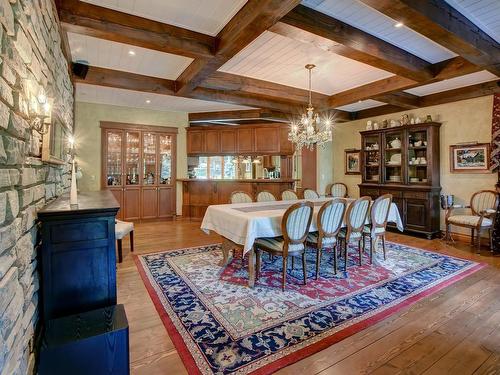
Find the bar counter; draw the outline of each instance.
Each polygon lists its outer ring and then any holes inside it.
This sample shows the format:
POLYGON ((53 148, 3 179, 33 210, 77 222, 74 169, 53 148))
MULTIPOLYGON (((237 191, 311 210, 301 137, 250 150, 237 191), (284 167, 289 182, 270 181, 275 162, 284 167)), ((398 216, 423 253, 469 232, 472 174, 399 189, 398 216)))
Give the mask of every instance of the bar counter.
POLYGON ((229 203, 230 196, 233 191, 243 191, 255 198, 258 193, 262 191, 269 191, 279 199, 282 191, 289 189, 293 189, 294 185, 297 180, 290 178, 283 178, 281 179, 181 179, 183 186, 183 216, 198 219, 203 218, 206 210, 209 205, 229 203))

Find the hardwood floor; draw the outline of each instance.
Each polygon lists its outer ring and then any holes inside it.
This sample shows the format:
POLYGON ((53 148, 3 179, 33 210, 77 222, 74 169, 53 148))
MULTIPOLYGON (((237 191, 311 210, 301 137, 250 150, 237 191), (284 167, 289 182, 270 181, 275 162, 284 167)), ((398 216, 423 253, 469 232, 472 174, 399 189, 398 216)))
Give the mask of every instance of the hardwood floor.
MULTIPOLYGON (((461 242, 451 246, 438 239, 432 241, 391 233, 387 240, 487 263, 489 266, 431 296, 344 340, 281 370, 280 374, 490 374, 500 374, 500 258, 492 256, 484 247, 481 255, 476 255, 468 244, 461 242)), ((187 373, 151 301, 134 263, 127 238, 124 242, 124 260, 118 267, 118 300, 125 305, 130 327, 130 350, 132 375, 183 374, 187 373)), ((163 250, 202 245, 220 242, 220 237, 216 235, 206 235, 199 228, 200 222, 184 220, 135 224, 135 254, 148 253, 163 250)))

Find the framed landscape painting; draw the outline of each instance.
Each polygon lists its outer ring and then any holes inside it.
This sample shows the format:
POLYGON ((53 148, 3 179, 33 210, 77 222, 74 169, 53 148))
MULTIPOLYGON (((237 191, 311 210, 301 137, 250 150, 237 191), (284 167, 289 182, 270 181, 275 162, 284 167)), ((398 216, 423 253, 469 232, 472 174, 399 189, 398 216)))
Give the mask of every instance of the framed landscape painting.
POLYGON ((452 173, 489 173, 490 143, 483 143, 481 144, 477 143, 475 144, 470 144, 450 145, 450 168, 452 173))
POLYGON ((345 152, 345 174, 348 175, 356 175, 361 173, 360 160, 360 150, 356 149, 346 149, 345 152))

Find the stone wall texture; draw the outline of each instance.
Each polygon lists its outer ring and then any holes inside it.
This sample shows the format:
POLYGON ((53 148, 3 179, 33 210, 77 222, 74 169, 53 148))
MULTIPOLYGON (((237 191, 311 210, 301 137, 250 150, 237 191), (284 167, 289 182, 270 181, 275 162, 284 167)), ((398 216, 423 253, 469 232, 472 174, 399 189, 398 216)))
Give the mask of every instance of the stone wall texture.
POLYGON ((29 129, 28 104, 28 92, 38 92, 42 87, 50 98, 54 99, 53 110, 57 112, 70 131, 73 127, 73 88, 68 72, 68 66, 61 49, 60 29, 52 0, 0 0, 0 211, 0 374, 29 374, 33 372, 34 358, 33 349, 39 321, 39 288, 38 261, 39 237, 36 218, 37 211, 49 201, 69 188, 70 181, 69 165, 49 165, 41 161, 41 136, 29 129))

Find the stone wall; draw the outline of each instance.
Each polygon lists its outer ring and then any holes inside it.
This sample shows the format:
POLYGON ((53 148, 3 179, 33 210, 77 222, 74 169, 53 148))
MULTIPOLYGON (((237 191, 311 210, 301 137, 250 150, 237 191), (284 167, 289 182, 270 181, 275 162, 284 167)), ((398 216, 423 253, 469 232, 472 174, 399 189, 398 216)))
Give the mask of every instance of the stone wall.
POLYGON ((37 267, 38 232, 35 213, 51 199, 65 191, 69 185, 69 164, 61 166, 49 165, 42 162, 40 156, 41 137, 29 129, 28 106, 29 93, 38 93, 42 87, 54 101, 53 107, 69 129, 73 129, 73 89, 68 72, 68 67, 62 52, 58 21, 51 0, 0 0, 0 38, 1 42, 0 67, 0 375, 33 373, 34 356, 33 352, 34 338, 38 325, 39 308, 38 304, 39 282, 37 267))

